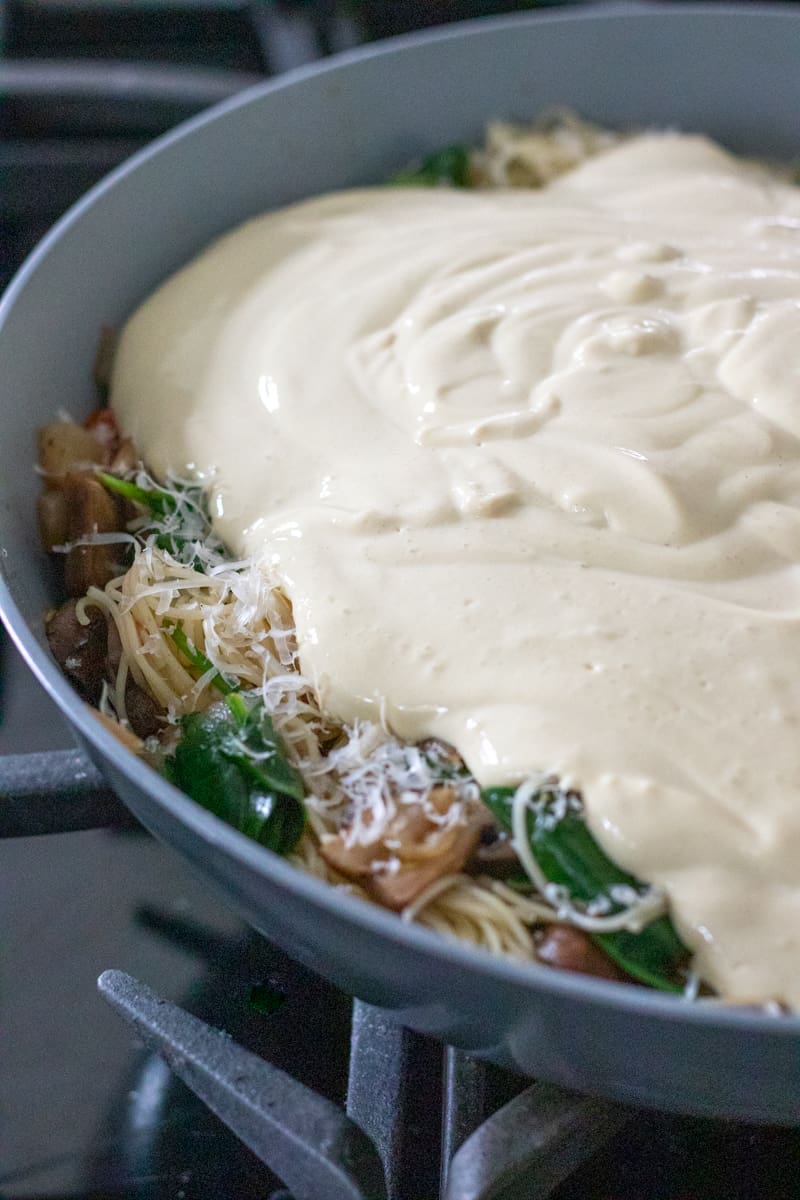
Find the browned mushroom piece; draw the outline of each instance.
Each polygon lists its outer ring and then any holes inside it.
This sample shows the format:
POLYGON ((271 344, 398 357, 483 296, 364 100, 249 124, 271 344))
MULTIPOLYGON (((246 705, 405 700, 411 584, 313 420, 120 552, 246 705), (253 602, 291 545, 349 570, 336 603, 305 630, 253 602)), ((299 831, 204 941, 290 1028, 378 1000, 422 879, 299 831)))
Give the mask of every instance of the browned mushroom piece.
POLYGON ((123 646, 117 626, 114 620, 109 617, 108 623, 107 676, 109 683, 114 684, 122 657, 123 646))
MULTIPOLYGON (((116 424, 110 410, 99 410, 89 418, 85 428, 71 421, 55 422, 42 427, 38 434, 38 461, 43 479, 43 491, 36 502, 41 543, 48 552, 65 543, 88 535, 94 530, 108 532, 123 526, 119 507, 93 476, 94 467, 109 465, 119 445, 116 424)), ((65 566, 68 594, 77 596, 85 592, 86 586, 79 586, 86 571, 84 560, 100 562, 109 555, 107 549, 98 554, 72 553, 65 566)), ((104 572, 92 568, 92 582, 104 572)), ((112 576, 104 574, 103 583, 112 576)))
POLYGON ((163 711, 157 702, 141 687, 129 677, 126 685, 125 704, 128 722, 132 731, 139 737, 143 739, 159 734, 163 728, 162 715, 163 711))
POLYGON ((41 492, 37 499, 37 516, 40 540, 42 547, 49 552, 62 545, 68 540, 69 516, 66 498, 61 488, 50 488, 41 492))
POLYGON ((370 895, 386 907, 400 911, 418 897, 425 888, 441 877, 460 872, 476 846, 486 819, 479 807, 464 804, 462 818, 445 830, 431 818, 430 809, 426 812, 426 802, 442 816, 457 799, 455 788, 440 784, 417 802, 398 805, 399 810, 378 839, 371 843, 348 845, 346 831, 322 840, 320 850, 328 864, 347 878, 358 881, 370 895))
POLYGON ((106 617, 101 611, 91 608, 87 610, 88 624, 84 625, 79 622, 76 611, 76 601, 70 600, 51 615, 46 624, 46 632, 51 652, 61 668, 85 699, 95 705, 99 700, 105 675, 108 639, 106 617))
MULTIPOLYGON (((133 732, 143 739, 160 733, 163 729, 163 710, 156 700, 128 674, 125 692, 125 706, 128 722, 133 732)), ((106 664, 106 676, 111 687, 115 684, 122 656, 122 644, 117 627, 112 618, 108 621, 108 644, 106 664)))
POLYGON ((590 937, 586 932, 568 924, 551 924, 536 945, 536 960, 552 967, 616 981, 631 981, 590 937))
POLYGON ((38 434, 38 464, 44 478, 45 487, 61 487, 68 474, 91 469, 93 464, 102 465, 110 461, 107 448, 88 430, 72 421, 52 422, 40 428, 38 434))
MULTIPOLYGON (((75 542, 93 535, 118 531, 123 524, 115 501, 98 480, 87 474, 67 474, 63 487, 69 517, 68 542, 75 542)), ((75 597, 84 595, 91 586, 102 587, 120 571, 120 546, 114 543, 76 546, 67 553, 65 565, 65 587, 68 594, 75 597)))
MULTIPOLYGON (((113 686, 121 657, 121 645, 116 627, 102 611, 91 607, 87 609, 88 624, 84 625, 78 620, 75 600, 70 600, 50 615, 46 624, 46 633, 53 656, 84 698, 95 706, 99 701, 104 680, 113 686)), ((125 699, 128 721, 132 733, 140 738, 146 738, 160 732, 162 728, 162 711, 158 703, 129 676, 127 683, 125 699)))
POLYGON ((520 862, 510 838, 505 832, 499 831, 492 825, 485 827, 474 855, 472 865, 483 874, 502 879, 520 871, 520 862))

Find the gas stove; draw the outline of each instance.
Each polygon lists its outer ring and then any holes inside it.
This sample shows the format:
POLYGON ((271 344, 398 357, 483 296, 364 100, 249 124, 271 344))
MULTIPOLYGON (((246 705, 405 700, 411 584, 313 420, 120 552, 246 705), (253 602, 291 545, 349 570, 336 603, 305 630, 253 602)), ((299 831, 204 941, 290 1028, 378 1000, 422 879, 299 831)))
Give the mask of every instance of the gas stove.
MULTIPOLYGON (((509 1074, 394 1026, 385 1015, 333 989, 245 927, 183 862, 131 823, 94 780, 89 790, 71 787, 72 739, 64 722, 2 636, 0 754, 46 754, 0 797, 0 947, 0 1200, 305 1200, 468 1200, 716 1200, 789 1200, 800 1195, 800 1132, 630 1110, 509 1074)), ((274 4, 211 0, 116 4, 105 0, 0 0, 5 59, 0 59, 0 274, 4 278, 65 207, 116 162, 180 119, 266 75, 370 36, 499 7, 493 3, 274 4)))

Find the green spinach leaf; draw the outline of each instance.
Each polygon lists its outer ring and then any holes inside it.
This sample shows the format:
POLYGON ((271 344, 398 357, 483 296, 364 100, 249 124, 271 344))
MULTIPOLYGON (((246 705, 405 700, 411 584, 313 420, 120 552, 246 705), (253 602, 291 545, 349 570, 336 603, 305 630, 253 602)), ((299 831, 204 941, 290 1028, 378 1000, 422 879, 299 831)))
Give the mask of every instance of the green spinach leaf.
POLYGON ((469 186, 469 152, 465 146, 453 145, 436 152, 417 165, 395 174, 390 182, 395 185, 424 186, 447 186, 464 188, 469 186))
MULTIPOLYGON (((641 893, 644 885, 611 861, 594 840, 580 812, 568 806, 563 814, 555 814, 556 793, 544 787, 532 804, 527 823, 529 843, 537 863, 548 880, 564 889, 572 901, 587 905, 605 901, 609 915, 621 911, 626 906, 613 898, 617 889, 641 893)), ((654 920, 637 934, 626 930, 589 935, 630 977, 660 990, 680 992, 684 986, 679 977, 679 969, 687 962, 689 953, 667 915, 654 920)), ((511 832, 511 807, 515 788, 489 788, 482 791, 482 799, 503 828, 511 832)))
POLYGON ((282 855, 290 853, 297 845, 305 826, 304 785, 300 774, 289 762, 283 745, 261 700, 238 693, 233 693, 201 713, 190 714, 181 720, 182 735, 168 769, 172 781, 196 801, 252 839, 282 855))

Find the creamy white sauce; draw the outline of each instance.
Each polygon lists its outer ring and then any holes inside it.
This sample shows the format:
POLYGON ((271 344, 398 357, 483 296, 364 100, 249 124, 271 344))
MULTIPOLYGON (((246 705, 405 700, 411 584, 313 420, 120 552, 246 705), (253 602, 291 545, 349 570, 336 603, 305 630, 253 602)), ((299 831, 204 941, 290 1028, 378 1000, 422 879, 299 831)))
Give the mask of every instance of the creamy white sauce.
POLYGON ((235 554, 261 556, 279 571, 294 605, 303 670, 316 680, 324 707, 340 719, 384 716, 403 739, 435 735, 455 744, 481 782, 513 782, 544 768, 582 790, 591 827, 612 858, 665 890, 702 976, 730 998, 774 997, 800 1007, 800 190, 748 168, 704 139, 667 135, 634 138, 537 192, 481 192, 387 188, 335 194, 261 217, 222 239, 146 301, 124 331, 115 369, 112 404, 154 470, 191 470, 212 482, 215 525, 235 554))

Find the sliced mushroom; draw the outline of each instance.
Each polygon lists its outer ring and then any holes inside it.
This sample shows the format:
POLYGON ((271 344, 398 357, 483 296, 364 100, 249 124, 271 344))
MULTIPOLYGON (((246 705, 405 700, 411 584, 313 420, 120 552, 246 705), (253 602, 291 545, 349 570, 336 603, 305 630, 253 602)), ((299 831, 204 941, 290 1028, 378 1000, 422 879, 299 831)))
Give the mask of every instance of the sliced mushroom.
MULTIPOLYGON (((125 693, 125 707, 130 728, 141 738, 147 738, 161 732, 163 728, 162 716, 164 711, 155 699, 128 675, 125 693)), ((108 647, 106 667, 108 682, 112 687, 115 683, 122 655, 122 644, 117 627, 113 620, 109 620, 108 633, 108 647)))
MULTIPOLYGON (((125 525, 121 508, 93 477, 94 466, 109 466, 119 451, 119 436, 114 416, 109 409, 99 409, 90 415, 84 427, 69 421, 51 423, 41 428, 38 435, 38 459, 43 478, 43 491, 37 503, 40 537, 44 548, 50 551, 68 541, 87 536, 95 529, 106 532, 125 525), (79 481, 83 476, 92 486, 79 481), (102 491, 105 501, 98 497, 102 491)), ((88 556, 75 554, 67 565, 68 592, 73 595, 82 594, 85 588, 78 589, 78 580, 83 570, 76 565, 88 556)))
POLYGON ((107 448, 93 436, 92 432, 73 422, 65 421, 51 423, 40 428, 38 435, 38 462, 45 481, 45 486, 54 487, 62 486, 66 476, 71 472, 85 470, 93 464, 105 464, 108 460, 107 448))
POLYGON ((616 981, 631 981, 584 931, 568 924, 551 924, 546 930, 536 946, 536 960, 552 967, 616 981))
MULTIPOLYGON (((122 523, 115 501, 98 480, 84 474, 71 474, 66 477, 63 488, 69 516, 68 541, 75 542, 98 533, 109 533, 121 529, 122 523)), ((70 596, 83 596, 91 586, 102 587, 120 571, 119 547, 113 543, 76 546, 67 553, 65 565, 65 589, 70 596)))
POLYGON ((157 702, 141 687, 129 677, 127 682, 125 698, 125 706, 130 727, 140 738, 144 739, 159 734, 163 728, 162 715, 163 711, 157 702))
POLYGON ((97 609, 88 609, 87 614, 89 621, 87 625, 80 624, 77 616, 75 600, 70 600, 51 615, 46 625, 46 632, 51 652, 62 670, 73 683, 84 698, 94 705, 99 701, 106 672, 106 661, 108 641, 107 621, 105 615, 97 609))
MULTIPOLYGON (((46 624, 46 632, 51 652, 61 668, 83 697, 94 706, 99 702, 104 681, 113 686, 115 682, 121 654, 121 645, 115 624, 101 611, 92 607, 87 610, 88 624, 84 625, 78 621, 76 600, 70 600, 50 615, 46 624)), ((162 711, 158 703, 129 676, 125 696, 128 721, 133 734, 146 738, 160 732, 162 711)))
POLYGON ((483 874, 502 879, 520 871, 520 862, 509 836, 492 825, 485 827, 473 858, 473 865, 483 874))
POLYGON ((41 492, 37 499, 37 516, 41 546, 50 553, 55 547, 63 545, 68 540, 69 516, 66 498, 62 489, 53 488, 41 492))
POLYGON ((358 881, 379 903, 396 910, 402 910, 436 879, 460 871, 476 846, 486 819, 485 814, 464 805, 464 820, 443 829, 431 816, 430 805, 442 816, 457 800, 456 790, 448 785, 439 785, 415 803, 403 804, 380 837, 371 843, 349 845, 346 831, 322 840, 320 849, 325 860, 345 877, 358 881))

